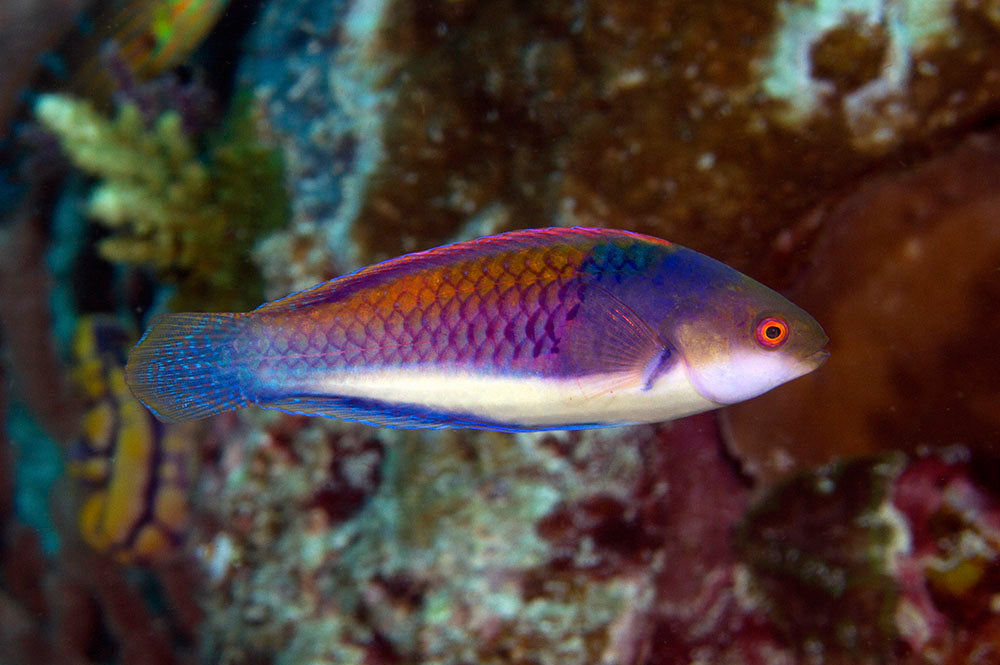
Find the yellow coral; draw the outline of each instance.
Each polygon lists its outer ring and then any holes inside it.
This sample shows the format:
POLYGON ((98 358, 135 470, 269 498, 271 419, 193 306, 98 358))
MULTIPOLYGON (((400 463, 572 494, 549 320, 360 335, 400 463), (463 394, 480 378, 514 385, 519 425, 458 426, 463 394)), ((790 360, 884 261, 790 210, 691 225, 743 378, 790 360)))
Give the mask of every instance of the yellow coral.
POLYGON ((194 141, 184 133, 180 115, 168 110, 148 128, 138 108, 132 105, 122 106, 113 120, 102 116, 87 102, 67 95, 51 94, 40 97, 34 111, 41 123, 58 137, 64 150, 77 167, 102 179, 90 195, 88 214, 116 232, 100 244, 101 253, 111 261, 146 265, 155 269, 161 278, 178 283, 179 299, 187 306, 240 308, 260 302, 259 274, 250 262, 250 249, 263 232, 282 226, 288 216, 288 202, 277 152, 258 141, 245 127, 245 118, 237 114, 234 131, 227 131, 203 160, 194 141))

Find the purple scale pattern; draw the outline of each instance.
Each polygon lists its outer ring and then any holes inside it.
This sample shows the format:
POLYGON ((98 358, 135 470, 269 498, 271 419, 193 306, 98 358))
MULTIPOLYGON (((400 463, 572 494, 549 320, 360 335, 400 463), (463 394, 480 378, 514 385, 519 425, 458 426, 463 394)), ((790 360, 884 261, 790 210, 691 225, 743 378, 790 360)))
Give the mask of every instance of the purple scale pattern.
POLYGON ((349 370, 361 367, 420 367, 477 371, 494 374, 557 373, 560 361, 560 339, 580 300, 580 286, 576 267, 585 253, 570 246, 519 248, 504 254, 476 257, 446 265, 435 265, 403 276, 387 284, 354 290, 347 297, 289 311, 253 313, 255 334, 261 352, 248 359, 258 376, 288 373, 305 375, 349 370))

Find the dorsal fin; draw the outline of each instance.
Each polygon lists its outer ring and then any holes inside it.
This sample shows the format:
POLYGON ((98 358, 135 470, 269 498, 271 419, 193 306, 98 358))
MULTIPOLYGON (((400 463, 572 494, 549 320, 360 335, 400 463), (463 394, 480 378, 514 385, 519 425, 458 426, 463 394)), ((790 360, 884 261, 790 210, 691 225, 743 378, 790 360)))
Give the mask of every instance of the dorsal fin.
POLYGON ((514 231, 439 247, 394 258, 359 270, 262 305, 253 311, 264 313, 282 313, 314 305, 338 301, 362 289, 375 287, 406 275, 441 266, 494 254, 560 243, 574 244, 585 250, 603 240, 636 239, 659 243, 667 241, 622 230, 574 227, 570 228, 553 227, 549 228, 514 231))

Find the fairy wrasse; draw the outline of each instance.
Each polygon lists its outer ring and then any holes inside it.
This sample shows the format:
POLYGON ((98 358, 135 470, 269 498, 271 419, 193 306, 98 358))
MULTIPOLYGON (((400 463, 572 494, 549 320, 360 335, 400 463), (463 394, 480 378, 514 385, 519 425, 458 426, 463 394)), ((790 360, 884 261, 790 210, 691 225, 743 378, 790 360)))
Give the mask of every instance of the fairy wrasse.
POLYGON ((390 260, 263 305, 250 313, 168 314, 157 317, 130 355, 126 378, 137 398, 166 422, 194 419, 249 405, 395 427, 454 427, 519 431, 586 428, 669 420, 748 399, 817 368, 825 358, 826 334, 810 315, 767 287, 707 256, 659 239, 619 230, 554 228, 513 232, 450 245, 390 260))

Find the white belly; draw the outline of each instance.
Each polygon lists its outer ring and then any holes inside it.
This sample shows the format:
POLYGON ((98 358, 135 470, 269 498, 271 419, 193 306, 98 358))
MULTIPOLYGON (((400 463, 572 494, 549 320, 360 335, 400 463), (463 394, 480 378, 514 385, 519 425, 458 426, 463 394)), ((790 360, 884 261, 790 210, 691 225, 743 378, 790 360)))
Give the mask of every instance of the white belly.
POLYGON ((702 396, 691 383, 682 363, 657 378, 654 385, 645 390, 635 375, 608 375, 586 378, 552 379, 498 377, 456 372, 452 373, 394 369, 360 370, 326 377, 317 384, 303 387, 306 392, 361 399, 421 408, 430 412, 459 414, 518 428, 557 428, 561 426, 640 423, 664 421, 716 408, 721 405, 702 396))

